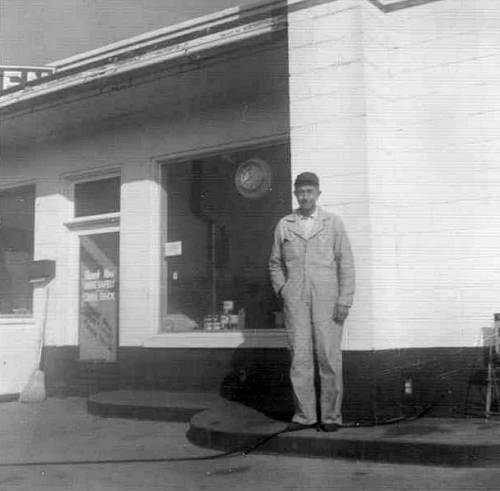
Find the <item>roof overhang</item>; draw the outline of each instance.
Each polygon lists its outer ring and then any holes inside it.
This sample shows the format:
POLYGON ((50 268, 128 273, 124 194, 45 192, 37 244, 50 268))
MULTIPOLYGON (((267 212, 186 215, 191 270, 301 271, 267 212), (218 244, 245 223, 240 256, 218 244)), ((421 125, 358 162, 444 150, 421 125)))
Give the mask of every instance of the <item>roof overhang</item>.
MULTIPOLYGON (((273 34, 286 29, 288 12, 319 4, 335 2, 339 0, 265 0, 249 6, 231 8, 212 14, 121 41, 78 55, 49 64, 55 71, 53 75, 29 82, 21 88, 15 87, 0 96, 0 117, 28 109, 32 110, 46 101, 63 98, 65 94, 76 92, 92 86, 102 87, 111 81, 151 72, 156 68, 188 62, 200 61, 216 52, 237 44, 248 43, 267 36, 272 38, 273 34)), ((441 0, 365 0, 385 13, 436 2, 441 0)))
MULTIPOLYGON (((132 38, 50 64, 55 70, 54 74, 28 83, 23 88, 13 88, 0 96, 0 115, 4 118, 16 114, 42 109, 46 104, 63 103, 64 99, 72 95, 94 89, 105 91, 107 86, 118 82, 143 77, 187 63, 199 63, 219 53, 257 42, 272 41, 279 32, 285 30, 287 22, 285 4, 284 0, 274 0, 244 8, 232 8, 207 16, 132 38)), ((306 0, 295 0, 287 3, 302 3, 306 0)))

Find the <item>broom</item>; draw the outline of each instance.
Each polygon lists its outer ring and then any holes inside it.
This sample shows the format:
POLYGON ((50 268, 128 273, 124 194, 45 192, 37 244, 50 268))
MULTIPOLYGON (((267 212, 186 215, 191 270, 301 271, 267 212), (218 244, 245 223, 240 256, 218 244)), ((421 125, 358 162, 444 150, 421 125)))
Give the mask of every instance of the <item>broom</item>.
POLYGON ((43 351, 45 340, 45 335, 48 311, 49 289, 48 284, 45 288, 45 301, 40 336, 38 359, 38 366, 31 375, 25 387, 20 394, 19 401, 23 403, 35 403, 44 401, 46 398, 45 379, 45 375, 42 370, 43 362, 43 351))

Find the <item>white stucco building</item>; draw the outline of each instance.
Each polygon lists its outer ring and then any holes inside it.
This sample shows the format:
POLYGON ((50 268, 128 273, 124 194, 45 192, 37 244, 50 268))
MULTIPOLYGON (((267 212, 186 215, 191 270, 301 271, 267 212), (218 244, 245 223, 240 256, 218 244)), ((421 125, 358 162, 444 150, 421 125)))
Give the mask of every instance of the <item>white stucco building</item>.
MULTIPOLYGON (((255 391, 266 371, 276 392, 286 378, 287 354, 284 332, 271 319, 276 306, 266 292, 265 274, 266 238, 276 220, 292 207, 291 178, 304 170, 316 172, 321 178, 323 207, 343 216, 356 258, 357 292, 344 338, 347 410, 370 410, 402 400, 402 379, 412 376, 417 404, 439 400, 446 412, 460 411, 470 370, 479 358, 484 328, 492 325, 493 313, 500 310, 500 176, 499 155, 500 75, 500 6, 492 0, 287 0, 272 0, 199 18, 53 63, 54 74, 0 94, 1 139, 0 196, 15 203, 16 188, 32 197, 33 225, 18 225, 33 238, 23 258, 56 260, 56 276, 50 283, 45 360, 50 390, 75 390, 98 379, 120 386, 218 389, 231 371, 248 370, 247 387, 255 391), (191 302, 200 314, 210 289, 210 260, 199 255, 212 243, 207 231, 213 230, 219 249, 217 304, 229 296, 247 310, 247 329, 242 332, 165 332, 165 317, 191 302), (116 302, 116 329, 110 327, 111 348, 104 354, 82 335, 83 297, 83 254, 91 254, 90 264, 114 270, 116 302), (234 172, 251 158, 266 161, 272 172, 272 191, 262 199, 245 199, 234 186, 234 172), (193 195, 219 214, 215 231, 193 217, 193 195), (164 258, 166 243, 182 242, 182 255, 164 258), (206 195, 240 203, 229 208, 206 195)), ((0 394, 17 394, 34 366, 38 335, 44 314, 44 288, 34 285, 32 303, 0 316, 0 394)), ((12 262, 17 246, 4 246, 12 262)), ((10 226, 15 226, 14 205, 4 205, 11 211, 10 226)))

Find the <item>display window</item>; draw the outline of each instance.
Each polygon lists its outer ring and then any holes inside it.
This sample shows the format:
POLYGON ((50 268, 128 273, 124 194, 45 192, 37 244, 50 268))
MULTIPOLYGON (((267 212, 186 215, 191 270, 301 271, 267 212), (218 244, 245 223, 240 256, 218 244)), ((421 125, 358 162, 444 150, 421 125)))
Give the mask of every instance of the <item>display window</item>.
POLYGON ((0 192, 0 315, 31 315, 33 307, 33 287, 28 278, 29 268, 33 260, 34 248, 34 222, 35 200, 35 185, 29 185, 6 190, 0 192))
POLYGON ((184 330, 199 329, 213 331, 232 329, 260 329, 281 327, 281 307, 272 290, 267 267, 275 227, 280 218, 291 211, 290 162, 288 143, 270 145, 218 153, 165 164, 162 168, 163 186, 166 192, 165 213, 165 278, 164 285, 166 309, 163 330, 184 330))

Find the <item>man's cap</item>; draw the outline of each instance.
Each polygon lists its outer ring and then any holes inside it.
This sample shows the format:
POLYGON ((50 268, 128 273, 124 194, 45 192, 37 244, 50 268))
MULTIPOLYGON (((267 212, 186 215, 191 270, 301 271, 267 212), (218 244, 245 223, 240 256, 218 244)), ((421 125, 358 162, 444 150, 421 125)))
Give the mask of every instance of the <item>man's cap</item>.
POLYGON ((297 176, 294 184, 296 188, 297 187, 302 185, 306 185, 319 186, 319 179, 317 175, 315 173, 311 172, 303 172, 297 176))

